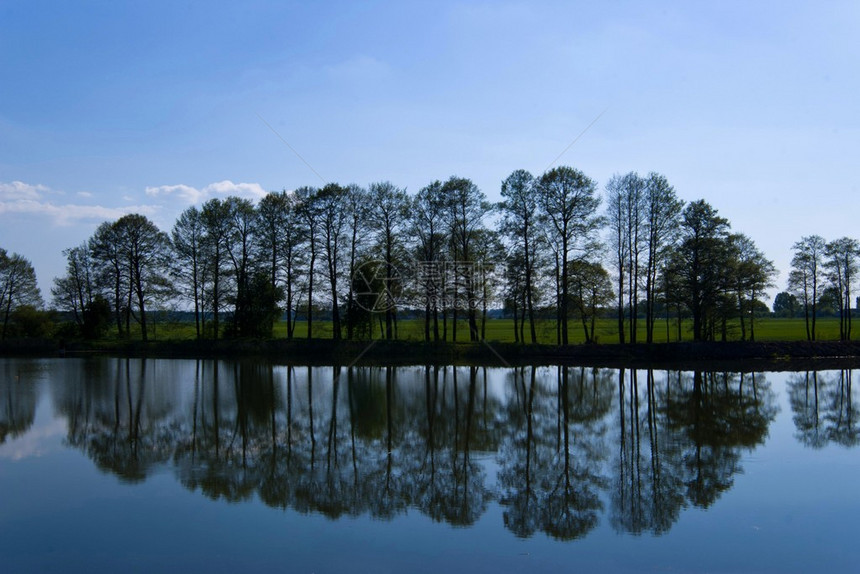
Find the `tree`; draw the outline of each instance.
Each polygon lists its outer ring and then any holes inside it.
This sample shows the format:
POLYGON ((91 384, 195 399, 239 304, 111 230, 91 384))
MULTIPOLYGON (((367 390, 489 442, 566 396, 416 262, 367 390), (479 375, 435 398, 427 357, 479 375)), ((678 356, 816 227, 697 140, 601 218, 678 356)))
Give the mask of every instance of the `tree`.
POLYGON ((799 304, 798 299, 794 294, 787 292, 780 292, 774 297, 773 310, 774 314, 780 317, 794 318, 799 304))
POLYGON ((166 234, 159 230, 145 215, 131 214, 122 217, 113 224, 120 239, 119 254, 128 271, 129 285, 129 313, 134 314, 132 307, 135 303, 138 311, 136 319, 140 326, 143 341, 148 341, 146 304, 154 297, 173 288, 166 279, 169 256, 169 240, 166 234))
POLYGON ((337 184, 329 183, 316 193, 316 203, 318 208, 321 245, 326 267, 326 275, 329 281, 331 302, 333 338, 337 340, 342 338, 341 324, 339 306, 338 279, 342 271, 342 259, 343 255, 341 249, 348 220, 348 190, 337 184))
POLYGON ((658 272, 663 266, 675 243, 684 203, 676 197, 674 189, 663 175, 651 172, 645 182, 645 226, 647 241, 645 273, 646 341, 652 344, 654 327, 656 321, 655 310, 658 287, 658 272))
POLYGON ((540 242, 538 218, 538 197, 535 180, 531 173, 523 169, 515 171, 502 182, 501 194, 504 199, 500 206, 503 212, 502 229, 518 255, 517 260, 522 262, 522 268, 519 272, 522 277, 522 292, 528 317, 531 343, 537 343, 534 307, 535 296, 534 277, 536 267, 539 263, 540 242))
POLYGON ((858 258, 860 258, 860 242, 852 238, 844 237, 825 244, 825 266, 828 272, 828 276, 831 286, 835 288, 839 296, 840 340, 851 340, 851 291, 858 272, 858 258))
POLYGON ((776 269, 772 261, 768 260, 756 246, 752 239, 743 234, 734 234, 729 236, 729 247, 731 260, 729 269, 731 274, 734 291, 737 301, 737 306, 743 340, 747 339, 746 324, 746 317, 749 317, 750 340, 755 340, 754 327, 755 309, 757 305, 761 303, 759 299, 767 288, 774 286, 773 279, 776 274, 776 269))
POLYGON ((120 235, 118 228, 112 222, 102 222, 88 242, 88 250, 91 255, 97 283, 99 289, 111 293, 113 311, 119 337, 123 336, 123 310, 128 306, 124 304, 125 293, 129 292, 129 278, 126 266, 121 254, 120 235))
MULTIPOLYGON (((385 293, 392 293, 398 288, 394 283, 400 280, 396 264, 403 261, 406 251, 402 238, 408 219, 409 198, 405 191, 387 181, 371 184, 368 191, 368 207, 367 216, 369 229, 375 229, 377 245, 384 266, 383 277, 385 293)), ((385 305, 385 339, 391 339, 395 336, 393 330, 396 319, 396 308, 393 300, 391 305, 385 305)))
POLYGON ((577 260, 570 263, 572 307, 581 320, 586 343, 596 343, 595 332, 596 320, 599 309, 612 302, 614 295, 610 278, 608 273, 600 263, 581 260, 577 260))
POLYGON ((452 176, 443 185, 442 192, 446 199, 446 221, 448 229, 453 272, 454 308, 453 337, 456 342, 458 306, 466 306, 471 341, 478 341, 478 336, 474 268, 474 242, 477 234, 484 226, 484 219, 491 209, 482 191, 469 179, 452 176))
POLYGON ((819 300, 819 291, 821 287, 823 262, 827 242, 821 236, 812 235, 804 237, 793 245, 794 254, 791 261, 792 269, 789 275, 789 290, 798 296, 803 304, 807 339, 813 342, 816 338, 816 327, 817 307, 819 300))
POLYGON ((271 192, 261 199, 256 208, 255 235, 257 239, 257 252, 256 257, 261 266, 266 266, 272 292, 280 290, 284 280, 282 266, 286 249, 285 238, 287 232, 290 198, 286 191, 271 192))
POLYGON ((355 278, 357 269, 358 259, 361 255, 360 250, 365 241, 362 235, 366 228, 367 212, 367 192, 356 184, 350 184, 347 188, 348 192, 347 203, 348 218, 347 225, 349 236, 348 292, 347 297, 347 339, 353 339, 355 334, 355 328, 358 323, 359 310, 356 303, 355 278))
POLYGON ((252 294, 251 283, 257 269, 257 262, 253 252, 256 241, 254 234, 257 216, 254 206, 249 200, 233 196, 225 198, 222 205, 225 212, 227 228, 225 248, 231 262, 235 286, 234 310, 232 320, 232 330, 234 335, 242 336, 253 335, 255 328, 250 312, 252 294))
POLYGON ((196 207, 192 206, 183 211, 175 223, 171 233, 173 252, 174 256, 172 268, 172 273, 174 284, 179 292, 191 298, 194 310, 196 339, 201 339, 204 327, 202 318, 203 298, 207 266, 204 251, 206 236, 206 227, 202 213, 196 207))
POLYGON ((3 314, 3 327, 0 339, 6 340, 10 318, 15 310, 27 306, 38 309, 43 306, 42 298, 37 285, 35 271, 29 260, 15 252, 9 255, 5 249, 0 248, 0 310, 3 314))
POLYGON ((308 252, 307 271, 307 338, 312 339, 312 328, 313 292, 316 260, 318 252, 318 247, 320 228, 319 215, 320 209, 316 198, 318 192, 316 188, 305 186, 297 189, 295 193, 298 201, 298 208, 303 224, 308 252))
POLYGON ((698 200, 689 204, 683 211, 681 229, 681 241, 674 255, 675 259, 672 266, 679 274, 681 293, 693 318, 693 335, 695 341, 712 339, 720 296, 725 290, 725 270, 728 256, 727 243, 729 224, 728 220, 719 216, 714 208, 704 200, 698 200))
POLYGON ((439 305, 443 289, 443 276, 444 247, 447 241, 444 224, 445 208, 445 199, 442 182, 437 180, 421 189, 412 201, 411 214, 411 231, 417 241, 416 251, 419 268, 418 273, 422 300, 425 309, 424 330, 425 340, 430 340, 431 318, 433 329, 433 340, 438 341, 440 337, 438 319, 439 305))
POLYGON ((618 272, 617 294, 618 298, 618 320, 619 342, 625 343, 625 332, 624 319, 626 306, 629 323, 629 342, 636 343, 639 290, 640 256, 646 237, 644 212, 646 183, 637 173, 631 172, 622 176, 616 175, 611 178, 606 187, 609 196, 607 215, 611 232, 611 242, 613 246, 615 258, 613 262, 618 272), (626 305, 624 297, 626 293, 627 297, 626 305))
POLYGON ((570 167, 564 166, 555 168, 542 175, 538 182, 539 200, 542 213, 549 223, 548 241, 558 247, 556 262, 556 273, 559 287, 558 320, 560 327, 560 344, 568 345, 569 277, 568 265, 576 252, 580 258, 587 258, 599 245, 595 233, 602 220, 596 215, 600 200, 596 195, 596 184, 582 172, 570 167))
POLYGON ((54 285, 51 290, 54 306, 58 309, 72 313, 76 325, 81 328, 84 323, 84 313, 96 294, 92 265, 88 245, 85 243, 77 247, 64 250, 63 254, 66 258, 66 275, 54 279, 54 285))
POLYGON ((203 247, 206 260, 206 267, 210 276, 211 288, 207 295, 213 315, 213 338, 217 339, 220 334, 220 313, 230 289, 228 281, 230 274, 228 263, 228 240, 230 232, 230 227, 229 223, 230 215, 227 205, 218 198, 214 198, 204 203, 201 209, 201 215, 206 231, 203 247))

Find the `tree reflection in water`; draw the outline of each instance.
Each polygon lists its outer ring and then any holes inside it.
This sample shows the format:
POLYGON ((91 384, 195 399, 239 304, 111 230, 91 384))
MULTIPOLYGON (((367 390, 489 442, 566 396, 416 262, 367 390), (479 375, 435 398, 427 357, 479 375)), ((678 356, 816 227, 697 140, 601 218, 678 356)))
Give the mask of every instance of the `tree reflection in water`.
MULTIPOLYGON (((762 443, 776 411, 772 390, 762 375, 700 372, 690 373, 533 366, 497 371, 479 367, 280 367, 248 362, 93 360, 54 386, 55 402, 68 419, 68 443, 85 452, 101 468, 127 480, 142 480, 158 468, 170 467, 185 488, 231 502, 257 497, 269 506, 335 518, 365 514, 389 520, 413 507, 433 520, 468 526, 480 519, 494 498, 503 506, 504 525, 516 535, 525 538, 539 532, 563 540, 580 538, 596 527, 606 504, 611 525, 620 532, 662 534, 669 530, 687 505, 710 507, 732 484, 743 452, 762 443), (487 474, 494 457, 499 467, 495 482, 487 474)), ((825 385, 831 411, 816 410, 816 419, 843 430, 839 437, 856 437, 849 376, 825 385)), ((792 406, 806 396, 804 381, 793 382, 792 406)))
POLYGON ((24 434, 34 423, 37 399, 37 383, 39 371, 33 363, 25 361, 3 361, 3 368, 0 372, 0 445, 4 444, 7 440, 16 438, 24 434))
POLYGON ((791 375, 787 382, 790 403, 797 432, 797 438, 804 444, 813 448, 821 448, 831 443, 847 446, 856 446, 860 440, 860 429, 858 425, 857 408, 852 395, 852 370, 843 369, 839 371, 826 374, 813 371, 791 375))

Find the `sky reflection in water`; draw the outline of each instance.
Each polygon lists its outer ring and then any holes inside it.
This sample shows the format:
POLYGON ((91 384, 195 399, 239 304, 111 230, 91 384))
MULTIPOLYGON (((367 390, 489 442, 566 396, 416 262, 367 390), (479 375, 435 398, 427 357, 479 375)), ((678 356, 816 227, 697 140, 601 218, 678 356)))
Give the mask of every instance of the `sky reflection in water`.
POLYGON ((508 369, 473 367, 288 367, 246 362, 102 359, 70 360, 0 360, 0 554, 6 571, 54 568, 66 570, 228 570, 253 567, 265 570, 510 571, 573 567, 618 571, 666 569, 702 571, 851 571, 860 556, 852 536, 860 503, 856 494, 858 426, 851 370, 801 373, 721 373, 544 367, 508 369))

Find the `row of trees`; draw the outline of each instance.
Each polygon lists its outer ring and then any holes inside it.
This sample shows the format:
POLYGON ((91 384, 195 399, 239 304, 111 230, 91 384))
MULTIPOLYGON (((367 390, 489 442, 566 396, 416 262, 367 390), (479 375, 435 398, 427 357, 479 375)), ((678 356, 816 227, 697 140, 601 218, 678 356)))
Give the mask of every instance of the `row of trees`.
POLYGON ((376 322, 385 338, 396 338, 398 309, 423 310, 425 340, 458 339, 457 327, 465 319, 470 341, 483 338, 488 306, 502 304, 514 319, 515 340, 536 342, 538 317, 554 317, 559 344, 568 344, 569 321, 579 319, 587 341, 595 341, 595 317, 615 304, 620 342, 637 342, 638 320, 644 315, 646 340, 651 343, 661 311, 670 330, 670 317, 675 317, 680 339, 680 316, 692 316, 695 340, 726 338, 729 322, 739 318, 742 338, 754 338, 753 312, 776 271, 747 235, 730 233, 729 222, 704 200, 684 205, 664 176, 652 173, 645 177, 632 173, 613 177, 606 186, 607 207, 602 209, 597 184, 578 169, 562 166, 536 177, 524 170, 515 171, 501 183, 502 202, 492 205, 472 181, 458 177, 431 183, 413 196, 387 181, 364 188, 336 184, 270 193, 256 205, 239 198, 214 199, 183 211, 168 236, 141 214, 102 224, 86 243, 66 251, 67 271, 52 290, 56 307, 69 311, 84 332, 99 331, 109 313, 120 334, 128 334, 133 320, 147 339, 146 310, 175 299, 194 311, 197 337, 269 336, 274 322, 286 311, 287 337, 293 338, 300 315, 307 323, 307 337, 314 337, 314 317, 324 313, 330 317, 334 339, 371 336, 376 322), (604 263, 614 272, 615 288, 604 263))
POLYGON ((819 235, 812 235, 804 237, 793 245, 792 267, 788 281, 788 291, 779 294, 774 303, 776 312, 784 310, 792 317, 797 309, 803 313, 805 321, 807 340, 814 341, 817 335, 816 320, 822 308, 834 307, 839 318, 839 335, 841 340, 851 339, 852 323, 851 319, 852 287, 856 281, 860 264, 860 242, 853 238, 843 237, 829 242, 819 235))

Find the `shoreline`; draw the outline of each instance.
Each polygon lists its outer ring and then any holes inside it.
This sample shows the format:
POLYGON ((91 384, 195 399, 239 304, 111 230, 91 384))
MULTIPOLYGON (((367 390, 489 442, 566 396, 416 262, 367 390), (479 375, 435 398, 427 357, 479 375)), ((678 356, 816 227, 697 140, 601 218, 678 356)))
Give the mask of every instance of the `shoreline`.
POLYGON ((731 370, 781 370, 785 371, 830 368, 860 368, 860 341, 696 342, 617 344, 578 344, 565 346, 488 342, 439 343, 412 341, 337 341, 329 339, 291 340, 228 339, 215 341, 207 340, 160 341, 64 342, 44 340, 7 341, 0 344, 0 356, 80 357, 91 356, 143 357, 188 359, 251 358, 286 364, 307 365, 405 365, 438 364, 504 366, 543 365, 569 365, 590 367, 713 368, 719 367, 731 370))

